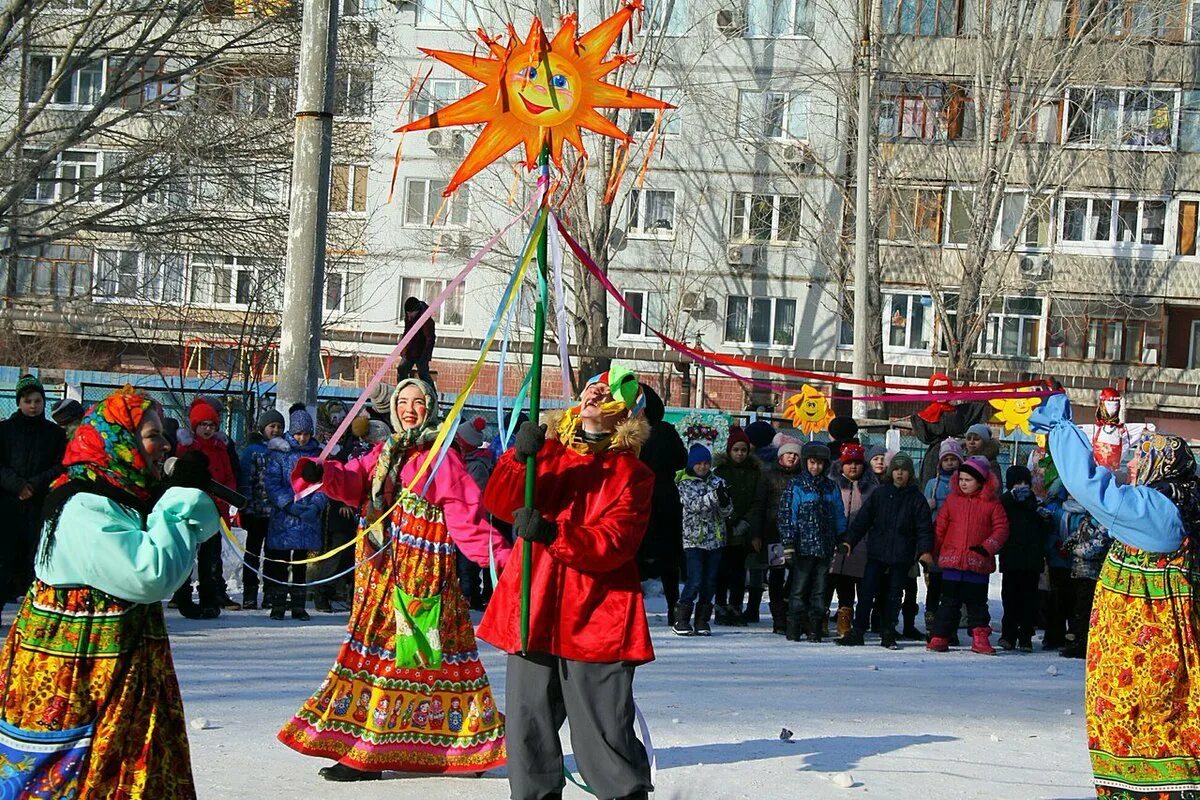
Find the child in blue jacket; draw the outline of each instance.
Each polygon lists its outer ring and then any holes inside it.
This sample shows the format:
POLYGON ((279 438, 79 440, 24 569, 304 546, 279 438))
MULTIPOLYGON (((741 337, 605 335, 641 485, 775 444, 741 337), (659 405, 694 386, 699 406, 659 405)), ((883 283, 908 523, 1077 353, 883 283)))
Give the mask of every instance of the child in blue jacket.
POLYGON ((800 642, 803 633, 809 641, 818 642, 822 639, 826 610, 825 587, 835 544, 845 534, 847 526, 841 491, 825 474, 832 454, 825 444, 809 442, 801 448, 800 457, 804 468, 785 486, 778 511, 780 537, 792 574, 792 587, 787 616, 787 639, 800 642))

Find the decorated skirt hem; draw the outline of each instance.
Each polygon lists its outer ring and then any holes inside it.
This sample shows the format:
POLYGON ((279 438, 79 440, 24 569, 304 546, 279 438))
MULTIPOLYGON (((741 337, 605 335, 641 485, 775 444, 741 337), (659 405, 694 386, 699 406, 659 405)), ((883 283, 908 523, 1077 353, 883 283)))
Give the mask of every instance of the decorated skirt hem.
POLYGON ((329 759, 361 771, 388 771, 442 774, 484 771, 504 766, 507 762, 503 736, 465 748, 451 750, 412 743, 397 744, 373 750, 361 748, 362 741, 349 735, 325 731, 314 731, 311 727, 292 720, 276 735, 280 742, 303 755, 329 759))

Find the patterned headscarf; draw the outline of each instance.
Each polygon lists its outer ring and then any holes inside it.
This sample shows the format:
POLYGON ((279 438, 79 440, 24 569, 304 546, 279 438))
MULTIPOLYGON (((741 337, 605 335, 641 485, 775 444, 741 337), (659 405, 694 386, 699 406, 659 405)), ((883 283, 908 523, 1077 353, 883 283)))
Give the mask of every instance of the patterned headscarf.
POLYGON ((1200 480, 1196 473, 1196 460, 1186 441, 1175 435, 1154 434, 1141 443, 1137 477, 1137 483, 1154 489, 1167 496, 1179 509, 1186 533, 1194 546, 1200 546, 1197 536, 1200 531, 1200 480))
POLYGON ((370 502, 371 517, 372 521, 385 511, 394 500, 396 479, 407 454, 411 449, 429 444, 436 438, 440 417, 436 393, 430 385, 421 380, 409 378, 400 382, 393 391, 390 401, 391 420, 395 433, 391 434, 385 442, 373 475, 370 502), (401 391, 410 386, 415 386, 421 389, 425 397, 427 413, 424 423, 419 427, 405 430, 396 406, 401 391))
POLYGON ((143 501, 149 498, 151 474, 140 446, 140 429, 145 413, 159 408, 154 401, 137 394, 128 386, 115 392, 88 412, 67 447, 63 460, 66 471, 52 483, 52 490, 73 480, 108 484, 143 501))

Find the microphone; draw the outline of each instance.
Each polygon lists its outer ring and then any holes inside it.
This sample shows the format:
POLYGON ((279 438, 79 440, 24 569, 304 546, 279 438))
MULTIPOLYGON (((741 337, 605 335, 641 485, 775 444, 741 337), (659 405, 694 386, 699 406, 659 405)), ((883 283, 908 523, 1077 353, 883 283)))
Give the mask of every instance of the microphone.
MULTIPOLYGON (((236 509, 244 508, 248 503, 248 499, 239 493, 214 480, 210 479, 209 484, 204 490, 229 504, 236 509)), ((168 457, 163 464, 163 472, 168 477, 172 476, 178 461, 177 457, 168 457)))

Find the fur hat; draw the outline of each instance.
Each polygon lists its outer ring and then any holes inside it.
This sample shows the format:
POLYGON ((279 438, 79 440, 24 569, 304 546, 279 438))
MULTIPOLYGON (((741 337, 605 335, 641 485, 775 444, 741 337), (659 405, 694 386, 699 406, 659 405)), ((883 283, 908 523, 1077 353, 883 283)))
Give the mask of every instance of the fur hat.
POLYGON ((990 441, 993 436, 989 427, 986 423, 977 423, 969 427, 966 432, 966 436, 975 435, 986 441, 990 441))
POLYGON ((761 448, 771 445, 776 433, 774 426, 768 421, 760 419, 747 426, 744 431, 753 448, 761 448))
POLYGON ((746 444, 748 448, 754 449, 750 439, 744 430, 740 427, 734 426, 729 429, 726 447, 726 453, 729 454, 735 444, 742 443, 746 444))
POLYGON ((973 477, 982 484, 986 484, 991 474, 991 469, 990 462, 985 458, 981 456, 973 456, 966 459, 959 468, 959 472, 965 472, 973 477))
POLYGON ((949 455, 953 455, 961 461, 965 458, 961 445, 957 439, 950 438, 943 441, 939 448, 939 460, 949 455))
POLYGON ((188 419, 190 427, 194 430, 202 423, 209 422, 218 427, 221 419, 218 409, 214 408, 211 402, 202 395, 198 395, 193 401, 190 406, 188 419))
POLYGON ((852 417, 836 416, 830 422, 828 428, 829 433, 833 440, 838 442, 849 441, 858 435, 859 428, 856 422, 852 417))
POLYGON ((702 444, 696 443, 689 448, 687 464, 687 469, 692 470, 698 463, 708 462, 712 462, 712 454, 709 448, 702 444))
POLYGON ((370 419, 368 415, 364 412, 360 412, 351 423, 350 430, 353 435, 360 439, 364 439, 368 436, 370 419))
POLYGON ((282 414, 277 410, 273 408, 262 412, 256 421, 256 430, 261 433, 268 426, 272 424, 278 424, 285 427, 286 422, 282 414))
POLYGON ((827 445, 819 442, 808 442, 802 446, 800 455, 803 461, 810 459, 817 459, 825 461, 826 463, 830 462, 832 457, 830 449, 827 445))
POLYGON ((861 463, 865 464, 866 460, 865 451, 861 444, 849 443, 842 447, 839 458, 841 464, 861 463))
POLYGON ((45 400, 45 391, 43 385, 37 377, 31 374, 21 375, 16 385, 15 395, 18 402, 26 394, 32 392, 39 392, 45 400))
POLYGON ((1020 484, 1032 484, 1032 475, 1029 469, 1021 465, 1017 464, 1009 467, 1005 474, 1005 485, 1010 488, 1015 485, 1020 484))
POLYGON ((290 414, 289 421, 289 434, 306 433, 310 434, 314 433, 314 422, 310 413, 305 409, 297 409, 290 414))
POLYGON ((62 398, 54 404, 51 412, 51 416, 55 423, 63 427, 68 425, 83 418, 85 411, 81 404, 76 400, 68 398, 62 398))

